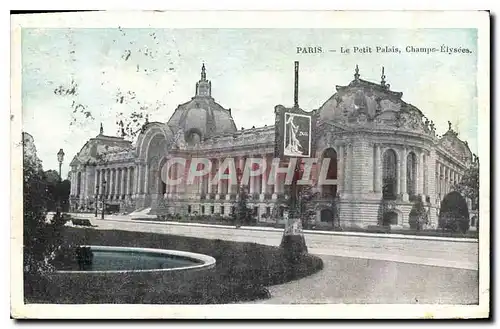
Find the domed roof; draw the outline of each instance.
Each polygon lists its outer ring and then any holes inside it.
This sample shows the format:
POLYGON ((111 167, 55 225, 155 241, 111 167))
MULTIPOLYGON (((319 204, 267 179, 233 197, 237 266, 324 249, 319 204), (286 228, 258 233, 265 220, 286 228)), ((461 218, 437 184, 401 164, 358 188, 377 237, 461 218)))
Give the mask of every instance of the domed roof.
POLYGON ((407 108, 411 107, 402 100, 402 93, 390 90, 390 85, 386 83, 385 78, 384 71, 382 71, 382 79, 380 84, 375 83, 360 79, 359 70, 356 65, 355 79, 346 86, 336 86, 337 92, 326 101, 318 110, 319 118, 322 121, 337 120, 342 117, 355 115, 361 113, 373 118, 381 114, 386 111, 394 112, 398 112, 407 108))
POLYGON ((206 79, 205 66, 202 66, 201 78, 196 85, 196 94, 189 102, 179 105, 167 123, 175 135, 181 128, 187 136, 190 132, 195 132, 199 134, 201 138, 206 138, 218 135, 235 132, 237 130, 230 109, 225 109, 219 104, 215 102, 211 95, 211 82, 206 79))

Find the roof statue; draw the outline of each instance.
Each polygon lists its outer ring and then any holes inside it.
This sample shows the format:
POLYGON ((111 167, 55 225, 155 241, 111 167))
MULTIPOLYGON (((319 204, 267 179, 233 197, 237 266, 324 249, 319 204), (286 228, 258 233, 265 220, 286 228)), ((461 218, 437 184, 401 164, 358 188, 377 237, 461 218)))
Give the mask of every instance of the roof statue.
POLYGON ((356 81, 359 80, 360 77, 358 64, 356 64, 354 77, 356 81))

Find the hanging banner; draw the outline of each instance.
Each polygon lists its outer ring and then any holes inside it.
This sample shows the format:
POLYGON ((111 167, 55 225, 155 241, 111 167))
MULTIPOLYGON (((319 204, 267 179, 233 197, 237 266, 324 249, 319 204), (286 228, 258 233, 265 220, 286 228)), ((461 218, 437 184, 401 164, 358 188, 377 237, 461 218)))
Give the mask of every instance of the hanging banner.
POLYGON ((285 222, 285 226, 284 235, 288 236, 289 235, 302 235, 303 233, 302 226, 302 222, 300 218, 290 218, 289 215, 288 210, 285 210, 283 216, 285 222))
POLYGON ((313 140, 314 126, 314 121, 313 112, 307 112, 297 108, 285 108, 284 106, 278 105, 275 109, 275 113, 276 117, 275 122, 275 156, 282 159, 292 157, 298 157, 309 158, 313 156, 314 138, 313 140))

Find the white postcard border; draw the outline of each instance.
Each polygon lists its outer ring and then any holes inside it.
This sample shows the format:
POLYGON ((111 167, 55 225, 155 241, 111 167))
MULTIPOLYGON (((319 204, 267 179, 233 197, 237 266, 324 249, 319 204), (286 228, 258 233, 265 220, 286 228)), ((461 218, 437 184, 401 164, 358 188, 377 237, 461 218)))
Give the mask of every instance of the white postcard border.
POLYGON ((490 285, 490 224, 488 220, 490 216, 490 114, 490 39, 489 12, 454 12, 386 12, 283 11, 248 11, 244 12, 230 11, 223 12, 209 11, 173 11, 169 12, 125 12, 71 13, 13 16, 11 24, 11 212, 11 316, 18 318, 63 318, 72 319, 91 318, 95 319, 142 318, 354 318, 457 318, 486 317, 489 313, 490 285), (21 133, 22 129, 21 102, 21 27, 49 28, 64 27, 133 27, 196 28, 236 27, 245 28, 255 27, 264 28, 462 28, 478 28, 478 132, 479 148, 478 155, 481 159, 480 176, 480 215, 481 219, 479 245, 479 305, 380 305, 376 304, 352 305, 267 305, 243 304, 190 306, 192 305, 55 305, 35 304, 25 305, 23 301, 22 276, 22 162, 21 133))

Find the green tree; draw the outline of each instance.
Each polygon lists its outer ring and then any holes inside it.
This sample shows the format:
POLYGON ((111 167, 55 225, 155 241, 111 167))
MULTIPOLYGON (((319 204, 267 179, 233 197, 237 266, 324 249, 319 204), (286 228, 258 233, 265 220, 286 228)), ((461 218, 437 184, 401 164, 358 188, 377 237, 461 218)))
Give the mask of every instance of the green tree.
POLYGON ((477 157, 472 165, 467 169, 460 182, 454 186, 454 190, 460 193, 464 197, 471 200, 471 205, 472 210, 479 210, 479 161, 477 157))
POLYGON ((315 207, 313 202, 311 202, 319 193, 313 191, 313 187, 310 185, 305 185, 303 186, 298 186, 298 195, 299 211, 299 215, 301 219, 303 228, 307 228, 310 222, 316 215, 315 207))
POLYGON ((234 213, 233 214, 233 220, 237 225, 246 224, 250 224, 253 220, 253 210, 248 207, 247 203, 248 199, 247 186, 242 184, 239 188, 239 199, 234 213))
POLYGON ((457 191, 453 191, 446 195, 442 202, 440 207, 438 224, 441 229, 448 230, 465 233, 469 228, 469 215, 468 206, 466 201, 464 197, 457 191))
POLYGON ((63 246, 64 242, 62 235, 62 229, 65 222, 61 216, 55 216, 51 219, 47 219, 47 212, 48 206, 54 203, 53 195, 48 192, 51 183, 47 180, 47 176, 44 174, 41 162, 36 155, 25 151, 23 159, 23 242, 24 272, 30 274, 39 274, 53 269, 52 261, 55 257, 58 250, 63 246))
POLYGON ((409 217, 409 224, 411 228, 416 230, 420 230, 422 229, 424 225, 428 224, 428 215, 423 202, 422 203, 421 195, 418 195, 410 212, 409 217))

